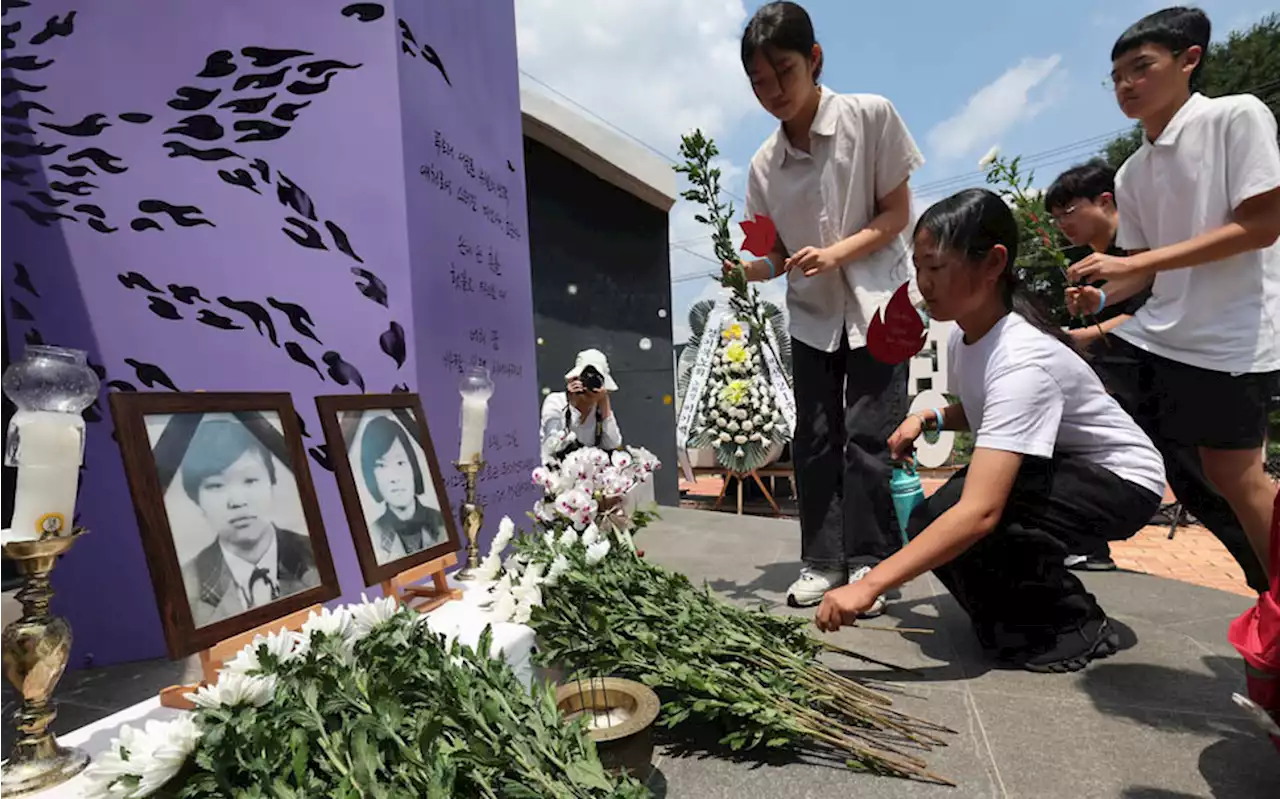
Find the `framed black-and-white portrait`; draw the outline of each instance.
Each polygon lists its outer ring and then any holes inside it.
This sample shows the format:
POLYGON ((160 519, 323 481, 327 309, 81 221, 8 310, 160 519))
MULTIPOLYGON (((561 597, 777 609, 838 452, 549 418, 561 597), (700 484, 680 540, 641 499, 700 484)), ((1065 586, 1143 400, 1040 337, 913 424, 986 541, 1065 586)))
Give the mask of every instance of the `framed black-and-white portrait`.
POLYGON ((385 581, 413 567, 459 549, 459 538, 449 507, 443 479, 417 394, 398 393, 382 395, 341 395, 316 397, 316 401, 364 580, 368 586, 385 581))
POLYGON ((290 396, 283 393, 156 393, 112 393, 111 409, 171 656, 181 657, 308 606, 337 597, 340 593, 290 396))

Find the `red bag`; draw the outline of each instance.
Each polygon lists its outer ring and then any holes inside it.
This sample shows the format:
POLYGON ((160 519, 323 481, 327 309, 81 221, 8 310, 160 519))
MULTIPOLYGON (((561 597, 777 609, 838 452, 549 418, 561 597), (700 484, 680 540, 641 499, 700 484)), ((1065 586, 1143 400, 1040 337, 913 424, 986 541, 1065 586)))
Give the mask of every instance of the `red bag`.
POLYGON ((1246 678, 1249 698, 1259 711, 1269 716, 1273 724, 1267 725, 1272 741, 1280 751, 1280 733, 1275 725, 1280 725, 1280 492, 1274 506, 1270 535, 1269 591, 1259 597, 1258 603, 1231 623, 1229 630, 1229 640, 1246 662, 1246 678))

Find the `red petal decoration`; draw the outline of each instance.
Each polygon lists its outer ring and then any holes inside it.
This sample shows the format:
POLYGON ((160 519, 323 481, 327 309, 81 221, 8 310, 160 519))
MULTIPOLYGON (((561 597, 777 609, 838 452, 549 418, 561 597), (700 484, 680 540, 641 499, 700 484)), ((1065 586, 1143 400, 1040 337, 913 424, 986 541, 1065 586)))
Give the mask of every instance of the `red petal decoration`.
MULTIPOLYGON (((1270 566, 1271 582, 1269 591, 1261 595, 1255 607, 1251 608, 1230 624, 1228 638, 1252 670, 1246 669, 1248 697, 1280 724, 1280 631, 1280 493, 1274 503, 1270 533, 1271 551, 1270 566)), ((1280 737, 1272 736, 1272 743, 1280 750, 1280 737)))
POLYGON ((740 226, 745 234, 745 240, 741 249, 761 258, 765 257, 773 251, 777 238, 776 226, 769 216, 756 215, 754 219, 740 222, 740 226))
POLYGON ((894 293, 884 310, 883 322, 879 308, 870 323, 867 334, 867 346, 872 356, 883 363, 900 364, 910 359, 923 349, 926 339, 924 322, 911 302, 908 289, 909 283, 904 283, 894 293))

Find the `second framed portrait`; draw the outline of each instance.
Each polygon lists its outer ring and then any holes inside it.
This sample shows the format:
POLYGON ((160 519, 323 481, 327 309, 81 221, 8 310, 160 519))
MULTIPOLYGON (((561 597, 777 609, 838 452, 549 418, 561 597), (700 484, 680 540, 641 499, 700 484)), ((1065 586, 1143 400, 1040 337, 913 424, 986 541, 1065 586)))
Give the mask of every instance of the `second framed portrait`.
POLYGON ((381 395, 338 395, 315 398, 365 583, 369 586, 389 579, 406 570, 459 549, 458 533, 449 507, 443 478, 417 394, 400 393, 381 395))

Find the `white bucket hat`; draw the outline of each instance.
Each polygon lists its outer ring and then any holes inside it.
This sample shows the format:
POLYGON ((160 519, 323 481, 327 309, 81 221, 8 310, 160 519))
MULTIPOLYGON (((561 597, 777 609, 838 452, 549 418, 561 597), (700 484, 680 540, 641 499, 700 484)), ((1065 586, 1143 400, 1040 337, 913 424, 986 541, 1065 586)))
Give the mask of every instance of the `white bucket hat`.
POLYGON ((603 352, 596 349, 588 349, 582 351, 577 355, 574 367, 565 376, 566 380, 572 380, 580 377, 583 371, 588 367, 594 367, 604 378, 604 390, 611 392, 618 391, 618 387, 612 378, 607 359, 603 352))

